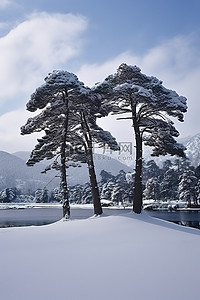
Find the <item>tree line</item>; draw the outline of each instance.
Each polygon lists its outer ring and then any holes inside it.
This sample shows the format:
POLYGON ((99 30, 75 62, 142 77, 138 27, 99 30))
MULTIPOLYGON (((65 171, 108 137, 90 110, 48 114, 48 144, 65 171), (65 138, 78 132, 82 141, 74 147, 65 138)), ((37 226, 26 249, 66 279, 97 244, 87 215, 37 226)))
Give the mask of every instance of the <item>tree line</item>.
MULTIPOLYGON (((200 201, 200 165, 196 167, 192 166, 188 159, 179 159, 169 160, 170 159, 164 161, 161 167, 158 166, 154 160, 144 161, 143 164, 143 177, 142 184, 143 198, 147 200, 162 201, 164 202, 174 200, 184 201, 189 208, 192 205, 199 205, 200 201)), ((134 195, 133 191, 134 185, 134 173, 127 173, 122 170, 116 175, 114 175, 104 170, 102 170, 100 174, 100 179, 98 183, 100 200, 107 200, 116 205, 131 205, 134 201, 134 195)), ((62 194, 59 187, 49 192, 46 188, 37 190, 31 195, 24 195, 16 188, 7 188, 1 191, 0 192, 0 203, 19 202, 52 203, 62 203, 62 194)), ((92 192, 91 193, 90 183, 68 186, 69 194, 69 202, 76 204, 89 204, 93 203, 92 192)))

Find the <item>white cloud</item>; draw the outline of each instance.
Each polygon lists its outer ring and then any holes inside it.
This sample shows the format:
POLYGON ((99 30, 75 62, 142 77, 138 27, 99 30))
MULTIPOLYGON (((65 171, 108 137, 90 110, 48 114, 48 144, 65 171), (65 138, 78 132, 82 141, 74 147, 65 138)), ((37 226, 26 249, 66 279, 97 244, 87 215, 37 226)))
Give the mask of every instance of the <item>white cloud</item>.
POLYGON ((186 76, 188 72, 192 72, 200 67, 200 58, 197 54, 197 50, 193 46, 193 41, 192 37, 186 37, 177 37, 147 51, 144 55, 137 55, 129 51, 124 52, 110 60, 105 62, 102 64, 95 64, 91 65, 87 64, 81 66, 81 67, 77 72, 81 80, 85 80, 86 84, 90 85, 94 85, 95 82, 103 80, 107 76, 115 71, 121 63, 125 63, 139 66, 143 72, 150 76, 157 76, 169 83, 173 83, 175 81, 182 80, 186 76))
POLYGON ((4 9, 11 5, 13 2, 9 0, 1 0, 0 3, 0 9, 4 9))
POLYGON ((0 39, 0 55, 1 59, 0 64, 0 84, 1 86, 0 103, 4 103, 16 99, 21 96, 22 101, 32 93, 36 86, 41 84, 44 78, 48 72, 65 64, 72 58, 76 56, 81 50, 82 41, 81 34, 87 29, 87 21, 83 16, 68 14, 58 14, 36 13, 31 15, 28 19, 9 32, 6 36, 0 39))
POLYGON ((135 61, 139 58, 127 51, 110 60, 105 62, 106 63, 98 64, 86 64, 82 65, 80 69, 77 72, 77 74, 80 79, 80 80, 84 81, 86 85, 91 86, 93 86, 96 82, 104 80, 107 76, 114 73, 120 64, 124 62, 125 63, 131 64, 132 61, 135 61))
MULTIPOLYGON (((139 66, 142 70, 142 72, 150 76, 155 76, 159 78, 167 88, 176 90, 179 94, 188 97, 188 111, 185 116, 185 122, 183 123, 177 122, 176 125, 182 136, 192 135, 200 132, 199 125, 199 113, 200 109, 199 92, 200 64, 200 58, 194 45, 195 37, 193 36, 186 36, 184 37, 177 37, 149 50, 148 52, 143 55, 136 55, 130 52, 125 52, 101 65, 96 64, 90 65, 83 65, 77 73, 80 79, 90 86, 94 85, 96 82, 101 81, 110 74, 114 73, 120 64, 125 62, 125 63, 139 66)), ((105 124, 109 126, 109 121, 104 122, 103 118, 100 122, 101 125, 105 124)), ((117 133, 121 131, 119 126, 119 131, 114 127, 112 131, 117 133)), ((119 125, 111 123, 113 127, 119 125)), ((127 134, 127 138, 129 138, 131 134, 127 134)))
POLYGON ((15 110, 17 111, 12 111, 0 116, 0 143, 1 147, 0 150, 3 151, 7 151, 11 153, 13 153, 17 151, 29 151, 34 148, 34 144, 35 145, 37 141, 37 137, 41 136, 41 133, 37 133, 29 135, 21 136, 20 133, 20 127, 25 124, 27 119, 31 116, 32 118, 32 115, 28 112, 24 110, 15 110))

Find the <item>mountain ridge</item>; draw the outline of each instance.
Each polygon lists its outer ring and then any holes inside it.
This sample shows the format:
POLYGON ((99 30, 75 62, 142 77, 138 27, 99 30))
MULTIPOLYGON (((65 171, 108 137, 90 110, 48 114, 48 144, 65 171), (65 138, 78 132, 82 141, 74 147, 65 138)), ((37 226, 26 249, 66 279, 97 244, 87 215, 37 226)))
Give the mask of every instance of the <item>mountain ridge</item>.
POLYGON ((198 167, 196 166, 200 165, 200 133, 197 134, 190 138, 187 138, 183 143, 186 148, 186 152, 185 150, 187 156, 190 160, 192 165, 198 167))
MULTIPOLYGON (((54 169, 50 171, 45 174, 41 174, 41 170, 42 172, 48 164, 48 161, 38 163, 31 167, 26 166, 26 162, 29 157, 30 153, 25 151, 16 152, 12 154, 4 151, 0 151, 0 190, 1 190, 7 187, 16 187, 25 192, 30 191, 34 191, 39 188, 43 188, 47 186, 51 190, 59 186, 59 178, 55 177, 60 173, 54 169), (50 183, 48 182, 53 181, 50 183)), ((99 181, 101 179, 100 174, 101 170, 104 170, 113 174, 113 175, 117 175, 121 169, 127 172, 132 172, 132 168, 116 160, 105 155, 95 154, 94 157, 94 161, 96 168, 97 180, 99 181)), ((75 168, 71 167, 67 170, 68 176, 68 184, 72 186, 78 184, 83 184, 89 181, 89 177, 86 163, 81 165, 83 166, 75 168)))
MULTIPOLYGON (((32 167, 29 167, 25 164, 29 157, 30 153, 26 151, 19 151, 12 154, 4 151, 0 151, 0 191, 7 187, 18 187, 22 192, 32 191, 32 192, 39 188, 43 188, 47 186, 51 190, 59 186, 59 178, 55 178, 58 172, 54 170, 47 172, 47 174, 41 174, 41 170, 42 172, 48 164, 48 161, 41 162, 32 167)), ((112 157, 102 154, 94 153, 94 161, 96 168, 97 180, 100 181, 100 174, 101 170, 104 170, 113 174, 113 175, 117 175, 121 169, 127 172, 133 172, 133 168, 124 163, 123 157, 118 156, 112 157)), ((196 167, 200 164, 200 133, 193 136, 177 140, 180 142, 187 148, 186 153, 187 156, 190 160, 192 165, 196 167)), ((83 163, 81 168, 70 168, 67 170, 68 176, 68 181, 69 185, 83 184, 90 181, 89 180, 87 165, 83 163)), ((168 156, 156 158, 155 160, 157 164, 162 164, 163 160, 170 159, 174 157, 168 156)), ((155 159, 148 154, 143 156, 145 160, 155 159)), ((133 160, 134 162, 134 154, 132 154, 133 160)))

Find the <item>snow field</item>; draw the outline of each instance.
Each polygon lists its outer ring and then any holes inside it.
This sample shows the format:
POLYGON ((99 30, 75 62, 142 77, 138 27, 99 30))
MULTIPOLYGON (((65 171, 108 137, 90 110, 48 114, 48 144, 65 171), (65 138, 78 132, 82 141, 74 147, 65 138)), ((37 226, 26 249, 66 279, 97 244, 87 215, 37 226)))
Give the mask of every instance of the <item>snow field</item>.
POLYGON ((183 227, 147 216, 144 211, 141 216, 131 212, 120 216, 103 217, 84 220, 60 221, 54 224, 38 227, 32 227, 0 229, 1 252, 0 259, 0 288, 1 300, 108 300, 171 300, 198 299, 199 294, 198 281, 198 276, 200 268, 199 252, 200 246, 200 231, 183 227))

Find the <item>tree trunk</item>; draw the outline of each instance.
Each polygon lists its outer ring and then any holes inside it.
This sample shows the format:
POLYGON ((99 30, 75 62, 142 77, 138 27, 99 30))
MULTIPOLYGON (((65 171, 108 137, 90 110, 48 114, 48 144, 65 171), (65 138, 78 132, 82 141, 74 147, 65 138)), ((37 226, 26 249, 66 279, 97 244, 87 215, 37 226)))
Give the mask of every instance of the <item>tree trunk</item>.
POLYGON ((66 168, 66 142, 68 127, 68 114, 69 116, 68 100, 67 95, 63 95, 63 100, 66 106, 66 112, 64 124, 63 133, 63 139, 61 147, 61 190, 62 194, 63 218, 65 219, 69 219, 70 217, 70 207, 68 195, 67 179, 66 168))
POLYGON ((142 209, 142 135, 140 131, 139 125, 139 121, 137 117, 136 110, 136 105, 133 105, 132 103, 132 110, 133 124, 135 136, 136 146, 136 158, 135 173, 134 190, 134 194, 133 211, 136 213, 140 214, 142 209))
POLYGON ((91 188, 93 201, 94 209, 94 214, 96 215, 100 215, 103 213, 100 200, 99 191, 96 176, 94 165, 93 156, 92 150, 90 149, 89 148, 88 155, 88 161, 89 175, 91 188))
POLYGON ((68 192, 66 176, 66 169, 65 162, 66 164, 65 151, 65 147, 62 147, 61 154, 61 186, 62 196, 63 218, 65 219, 69 219, 70 217, 70 207, 68 197, 68 192))
POLYGON ((84 112, 82 112, 81 115, 81 124, 85 140, 85 144, 84 145, 87 158, 88 167, 89 171, 89 175, 91 188, 92 195, 94 208, 94 214, 96 215, 100 215, 103 213, 101 205, 99 191, 97 182, 95 169, 94 164, 93 154, 92 150, 92 138, 90 133, 90 129, 87 122, 84 112))
POLYGON ((136 130, 135 134, 136 138, 136 161, 135 172, 134 191, 134 196, 133 211, 136 213, 141 213, 142 205, 142 138, 139 132, 139 130, 136 130))

